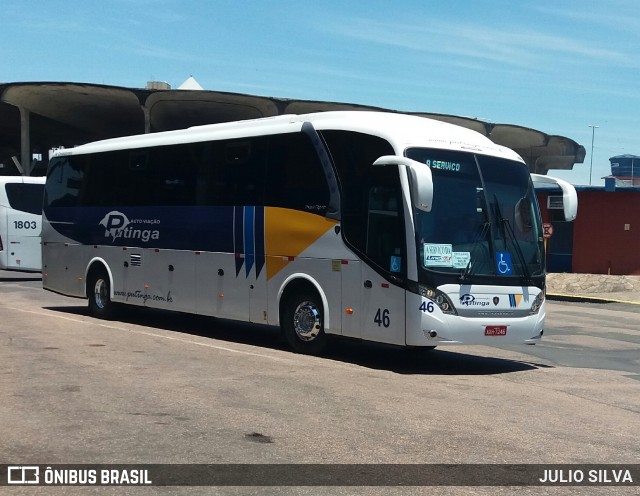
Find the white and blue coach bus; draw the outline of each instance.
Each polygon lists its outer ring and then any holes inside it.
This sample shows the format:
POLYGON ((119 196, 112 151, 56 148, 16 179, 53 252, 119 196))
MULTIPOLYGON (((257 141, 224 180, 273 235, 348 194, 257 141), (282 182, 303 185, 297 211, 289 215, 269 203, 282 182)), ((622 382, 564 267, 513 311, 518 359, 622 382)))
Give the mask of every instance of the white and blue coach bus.
POLYGON ((45 178, 39 177, 9 176, 1 176, 0 181, 0 269, 33 272, 37 272, 41 270, 42 257, 41 252, 42 210, 45 178))
MULTIPOLYGON (((58 151, 50 161, 45 190, 43 240, 43 288, 74 297, 88 298, 91 314, 109 319, 115 304, 137 305, 280 326, 292 347, 300 353, 321 353, 332 335, 427 349, 442 345, 469 344, 537 343, 543 334, 545 311, 545 261, 540 213, 527 166, 515 152, 495 144, 475 131, 415 116, 377 112, 329 112, 305 115, 288 115, 106 140, 58 151)), ((562 188, 566 219, 576 218, 576 190, 565 182, 544 177, 562 188)))

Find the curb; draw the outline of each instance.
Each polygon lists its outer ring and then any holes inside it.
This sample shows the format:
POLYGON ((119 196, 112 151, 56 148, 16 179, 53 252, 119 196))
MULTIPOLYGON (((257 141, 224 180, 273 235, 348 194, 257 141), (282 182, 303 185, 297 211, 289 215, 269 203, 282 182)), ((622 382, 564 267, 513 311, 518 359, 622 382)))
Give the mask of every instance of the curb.
POLYGON ((612 303, 620 303, 625 304, 640 305, 640 302, 634 301, 623 300, 595 297, 575 295, 571 295, 555 293, 546 293, 546 299, 554 301, 565 301, 576 302, 597 303, 601 304, 612 303))

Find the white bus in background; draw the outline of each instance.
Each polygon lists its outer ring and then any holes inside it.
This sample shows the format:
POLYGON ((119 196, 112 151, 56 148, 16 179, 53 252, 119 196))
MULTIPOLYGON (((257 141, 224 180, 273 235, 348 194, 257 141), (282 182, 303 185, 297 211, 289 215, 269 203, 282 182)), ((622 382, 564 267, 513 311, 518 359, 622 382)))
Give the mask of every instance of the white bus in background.
MULTIPOLYGON (((321 353, 332 335, 426 349, 455 344, 537 343, 542 336, 545 314, 545 261, 540 213, 527 166, 516 153, 471 130, 420 117, 378 112, 330 112, 315 114, 281 116, 106 140, 59 151, 50 160, 45 192, 43 223, 43 285, 46 290, 88 299, 92 315, 111 318, 114 303, 144 306, 280 326, 292 347, 300 353, 321 353)), ((544 177, 562 187, 565 217, 572 221, 578 209, 575 189, 564 181, 544 177)))
POLYGON ((28 271, 41 271, 41 250, 42 207, 45 177, 0 176, 0 269, 28 271))

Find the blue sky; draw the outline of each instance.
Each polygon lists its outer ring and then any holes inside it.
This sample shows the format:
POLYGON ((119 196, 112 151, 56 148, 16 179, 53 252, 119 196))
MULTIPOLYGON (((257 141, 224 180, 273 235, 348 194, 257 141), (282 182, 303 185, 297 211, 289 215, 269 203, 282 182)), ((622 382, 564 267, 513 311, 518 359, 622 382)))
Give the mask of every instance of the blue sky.
POLYGON ((347 1, 343 0, 254 1, 232 0, 8 0, 4 2, 0 35, 0 81, 75 81, 143 88, 148 80, 163 80, 176 87, 191 75, 206 89, 288 98, 335 101, 372 105, 398 110, 433 112, 475 117, 492 122, 516 124, 571 138, 587 148, 586 160, 569 172, 551 173, 577 184, 589 184, 592 125, 597 125, 594 142, 592 184, 604 184, 600 178, 610 172, 609 157, 622 154, 640 155, 640 5, 637 0, 518 0, 448 0, 347 1))

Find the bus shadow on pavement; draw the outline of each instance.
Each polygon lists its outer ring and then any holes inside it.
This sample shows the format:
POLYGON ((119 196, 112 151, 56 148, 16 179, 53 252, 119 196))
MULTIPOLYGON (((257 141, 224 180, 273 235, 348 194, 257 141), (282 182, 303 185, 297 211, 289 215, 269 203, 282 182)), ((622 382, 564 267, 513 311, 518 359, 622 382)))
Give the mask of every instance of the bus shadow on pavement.
MULTIPOLYGON (((359 342, 349 343, 340 339, 326 356, 331 359, 350 363, 374 369, 382 370, 409 375, 419 374, 430 375, 491 375, 536 370, 547 366, 535 363, 461 352, 452 347, 431 350, 409 349, 380 344, 359 342)), ((487 349, 478 347, 478 354, 487 349)))
POLYGON ((0 277, 0 283, 11 283, 32 282, 38 282, 42 280, 43 279, 39 276, 31 276, 33 277, 25 276, 27 277, 23 276, 18 278, 6 277, 0 277))
MULTIPOLYGON (((449 375, 491 375, 535 370, 550 367, 544 364, 460 352, 454 347, 430 350, 414 349, 405 349, 395 346, 337 337, 322 358, 356 365, 372 369, 389 371, 400 374, 449 375)), ((118 309, 117 317, 111 321, 115 326, 120 323, 130 324, 229 342, 294 353, 281 335, 280 330, 276 327, 154 309, 134 307, 123 307, 118 309)), ((86 306, 66 306, 44 307, 48 310, 69 314, 88 316, 88 310, 86 306)), ((479 353, 488 348, 478 347, 479 353)), ((527 345, 523 345, 524 352, 527 345)))

